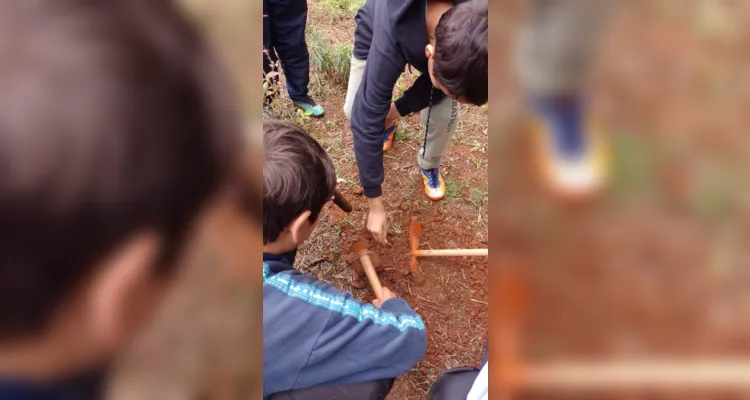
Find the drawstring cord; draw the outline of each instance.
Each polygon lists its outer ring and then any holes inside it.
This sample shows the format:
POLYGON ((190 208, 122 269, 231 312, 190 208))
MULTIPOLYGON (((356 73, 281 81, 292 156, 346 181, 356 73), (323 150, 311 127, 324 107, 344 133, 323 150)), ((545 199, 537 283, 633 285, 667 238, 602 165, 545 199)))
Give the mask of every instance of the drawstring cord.
POLYGON ((427 118, 425 126, 425 133, 423 143, 423 148, 422 155, 424 156, 426 149, 427 138, 429 130, 429 125, 431 113, 434 91, 434 86, 431 86, 430 96, 429 98, 428 113, 427 118))

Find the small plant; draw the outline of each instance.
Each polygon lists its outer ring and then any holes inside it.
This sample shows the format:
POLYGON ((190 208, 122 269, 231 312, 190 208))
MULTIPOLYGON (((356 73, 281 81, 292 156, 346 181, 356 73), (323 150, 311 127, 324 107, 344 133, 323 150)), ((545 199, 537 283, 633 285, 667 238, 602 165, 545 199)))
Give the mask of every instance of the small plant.
POLYGON ((272 57, 271 52, 275 50, 265 50, 264 48, 263 53, 264 61, 268 61, 270 66, 270 71, 263 73, 263 90, 264 100, 267 105, 271 105, 276 99, 279 92, 280 80, 280 70, 281 72, 280 62, 277 57, 272 57))
POLYGON ((343 222, 349 225, 354 228, 356 228, 355 224, 348 218, 350 217, 345 217, 343 220, 343 222))
POLYGON ((449 199, 456 199, 461 196, 461 192, 465 185, 450 179, 445 179, 446 189, 446 193, 445 197, 449 199))
POLYGON ((473 188, 471 191, 471 201, 478 209, 482 209, 486 203, 488 195, 486 191, 481 190, 477 188, 473 188))
POLYGON ((308 44, 309 49, 311 66, 330 83, 344 87, 348 85, 349 74, 351 65, 352 45, 348 44, 331 44, 325 41, 317 30, 313 28, 309 31, 308 44))
POLYGON ((263 56, 271 59, 269 71, 263 73, 263 86, 262 84, 264 99, 264 118, 285 120, 307 129, 307 123, 311 118, 311 113, 295 108, 285 107, 286 102, 282 102, 281 81, 282 76, 280 62, 277 57, 270 58, 269 52, 274 50, 263 50, 263 56))

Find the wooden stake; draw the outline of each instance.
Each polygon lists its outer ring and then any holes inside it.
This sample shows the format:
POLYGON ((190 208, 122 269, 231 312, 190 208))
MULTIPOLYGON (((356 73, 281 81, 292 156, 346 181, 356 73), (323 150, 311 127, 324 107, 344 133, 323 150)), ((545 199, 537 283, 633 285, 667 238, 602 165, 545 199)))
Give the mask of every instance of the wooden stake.
POLYGON ((488 257, 488 249, 437 249, 433 250, 423 249, 413 251, 413 255, 420 257, 435 256, 475 256, 488 257))
POLYGON ((590 362, 574 361, 554 362, 521 366, 521 379, 517 384, 519 388, 551 390, 558 392, 562 390, 594 390, 599 391, 640 390, 647 389, 656 390, 683 389, 700 390, 741 390, 750 393, 750 360, 732 359, 681 361, 673 360, 590 362))
POLYGON ((381 282, 380 282, 375 269, 371 262, 368 252, 363 252, 357 255, 359 255, 360 262, 371 286, 378 300, 382 302, 383 298, 383 294, 381 282))

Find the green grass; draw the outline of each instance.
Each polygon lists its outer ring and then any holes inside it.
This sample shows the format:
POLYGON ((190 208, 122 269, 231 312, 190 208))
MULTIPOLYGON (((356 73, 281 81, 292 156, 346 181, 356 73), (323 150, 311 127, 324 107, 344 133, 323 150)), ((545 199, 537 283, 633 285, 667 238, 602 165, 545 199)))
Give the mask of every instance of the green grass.
POLYGON ((326 83, 330 83, 343 87, 348 85, 349 74, 351 65, 352 45, 343 43, 335 44, 328 43, 315 28, 308 29, 308 44, 311 65, 325 81, 326 83))
MULTIPOLYGON (((399 126, 396 130, 394 137, 394 140, 398 141, 409 140, 415 140, 419 139, 423 136, 423 132, 420 130, 415 131, 409 129, 407 125, 400 123, 403 121, 399 121, 399 126)), ((417 127, 421 128, 421 125, 417 127)))
POLYGON ((694 178, 695 183, 691 196, 691 200, 693 211, 705 221, 711 223, 719 223, 727 221, 731 217, 731 213, 736 204, 738 197, 738 193, 736 189, 743 184, 734 178, 732 170, 726 166, 712 165, 694 178))
POLYGON ((612 194, 617 201, 633 198, 647 196, 653 193, 657 185, 656 179, 657 175, 655 154, 652 147, 647 145, 642 138, 631 134, 623 133, 613 135, 612 140, 613 159, 612 164, 612 194))
POLYGON ((355 224, 348 218, 350 217, 345 217, 343 220, 343 222, 351 226, 356 228, 355 224))
POLYGON ((445 179, 446 189, 446 193, 445 197, 452 200, 457 199, 461 197, 461 190, 465 187, 464 183, 459 182, 449 179, 445 179))
POLYGON ((361 8, 365 0, 319 0, 319 3, 328 15, 332 23, 340 21, 347 18, 353 18, 359 8, 361 8))

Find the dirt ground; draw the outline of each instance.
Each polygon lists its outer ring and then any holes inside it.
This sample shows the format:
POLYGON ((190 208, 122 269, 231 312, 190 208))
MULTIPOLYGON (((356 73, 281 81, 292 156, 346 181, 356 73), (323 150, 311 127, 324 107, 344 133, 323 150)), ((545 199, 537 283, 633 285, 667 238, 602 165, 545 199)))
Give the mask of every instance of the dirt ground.
MULTIPOLYGON (((488 332, 487 258, 439 258, 419 260, 419 266, 426 278, 425 283, 417 284, 409 273, 409 228, 412 217, 424 225, 422 248, 488 248, 487 204, 488 190, 487 157, 487 108, 461 106, 461 120, 453 140, 444 157, 442 170, 447 186, 446 198, 440 202, 432 202, 426 198, 416 160, 418 149, 422 142, 424 129, 417 114, 402 119, 393 147, 385 156, 384 200, 389 214, 389 246, 378 245, 365 230, 366 218, 366 203, 359 184, 350 128, 342 110, 347 86, 333 83, 313 69, 310 89, 314 98, 326 108, 326 116, 318 120, 302 117, 293 113, 285 99, 277 109, 280 115, 303 126, 322 143, 334 161, 339 178, 338 189, 353 203, 354 211, 348 215, 336 209, 329 211, 310 240, 300 248, 297 261, 298 268, 368 301, 374 297, 370 288, 358 289, 351 286, 353 274, 350 246, 357 237, 369 239, 371 249, 379 255, 386 268, 380 275, 383 285, 394 291, 420 313, 427 327, 428 345, 426 357, 411 372, 398 379, 389 398, 395 400, 422 399, 441 371, 458 366, 479 366, 488 332)), ((354 31, 354 18, 346 18, 333 23, 325 5, 312 0, 309 7, 308 34, 313 29, 326 46, 351 45, 354 31)), ((416 75, 407 71, 407 75, 397 85, 396 93, 407 88, 416 75)), ((311 44, 311 53, 321 45, 311 44)))
MULTIPOLYGON (((494 249, 513 248, 516 266, 525 271, 532 291, 532 307, 524 330, 522 349, 527 361, 574 358, 615 359, 648 356, 696 358, 712 356, 750 357, 750 326, 746 317, 750 306, 747 263, 750 233, 750 206, 747 180, 750 169, 747 107, 750 94, 747 77, 750 2, 729 2, 625 1, 609 23, 598 59, 599 65, 590 95, 593 126, 611 140, 612 187, 599 198, 585 204, 569 204, 553 201, 534 181, 534 168, 529 162, 529 136, 522 117, 505 121, 491 120, 493 139, 491 218, 494 249), (509 134, 495 147, 496 128, 509 134)), ((642 393, 632 397, 599 394, 590 397, 549 392, 543 398, 741 398, 707 393, 679 393, 672 397, 651 397, 642 393)))

